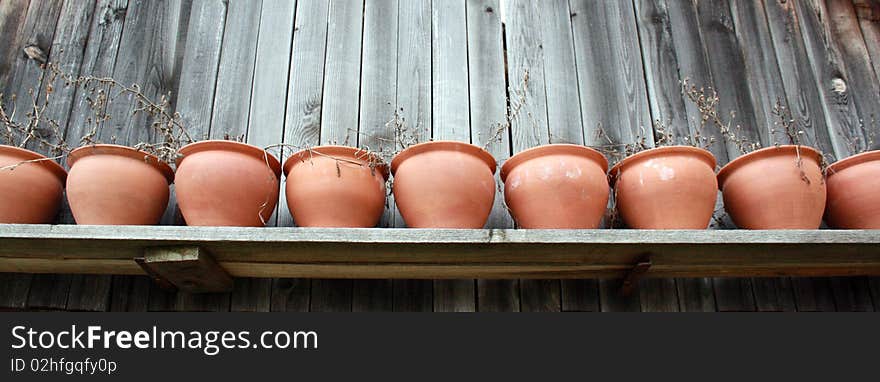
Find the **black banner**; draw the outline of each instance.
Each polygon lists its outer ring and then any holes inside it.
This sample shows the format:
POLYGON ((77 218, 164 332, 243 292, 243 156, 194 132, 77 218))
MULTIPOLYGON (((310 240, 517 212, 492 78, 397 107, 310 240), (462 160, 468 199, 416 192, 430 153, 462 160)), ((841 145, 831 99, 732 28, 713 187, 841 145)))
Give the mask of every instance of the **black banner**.
POLYGON ((275 376, 296 380, 303 378, 326 380, 353 378, 375 380, 476 379, 554 380, 569 377, 582 379, 599 378, 749 378, 779 376, 788 380, 801 376, 833 379, 876 374, 877 350, 880 335, 875 314, 776 314, 673 315, 663 314, 348 314, 336 313, 278 314, 228 313, 2 313, 4 380, 155 380, 159 378, 203 380, 207 378, 246 379, 275 376))

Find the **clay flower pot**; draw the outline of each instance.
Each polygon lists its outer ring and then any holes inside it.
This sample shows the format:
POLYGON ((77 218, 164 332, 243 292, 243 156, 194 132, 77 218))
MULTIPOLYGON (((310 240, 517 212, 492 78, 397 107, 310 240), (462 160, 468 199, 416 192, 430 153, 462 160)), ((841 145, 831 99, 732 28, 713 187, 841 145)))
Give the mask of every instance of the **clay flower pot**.
POLYGON ((260 148, 246 144, 232 141, 210 140, 190 144, 178 150, 181 156, 178 160, 175 187, 179 208, 187 224, 191 226, 248 226, 261 227, 270 218, 277 203, 281 168, 279 161, 272 155, 260 148))
POLYGON ((703 149, 687 146, 668 146, 641 151, 622 160, 611 169, 610 174, 612 184, 615 189, 616 205, 621 217, 628 227, 639 229, 706 229, 710 223, 717 197, 717 182, 715 174, 716 159, 711 153, 703 149))
POLYGON ((466 143, 447 141, 437 141, 414 145, 404 150, 392 159, 391 170, 394 177, 393 192, 397 206, 408 227, 417 228, 482 228, 486 223, 494 202, 495 186, 494 175, 496 163, 491 154, 479 147, 466 143))
POLYGON ((171 168, 151 154, 125 146, 100 144, 81 147, 72 151, 67 160, 70 170, 67 180, 67 196, 71 211, 77 224, 92 225, 150 225, 158 223, 167 207, 169 198, 169 185, 174 181, 174 174, 171 168))
POLYGON ((825 219, 829 226, 837 228, 852 229, 880 229, 880 150, 863 153, 838 161, 828 167, 826 174, 827 200, 825 214, 825 219))
POLYGON ((821 155, 817 150, 805 146, 781 145, 758 150, 742 156, 730 162, 718 172, 718 183, 723 195, 725 209, 738 227, 749 229, 817 229, 821 224, 826 198, 826 187, 821 168, 821 155), (798 166, 798 150, 801 158, 801 165, 798 166))
POLYGON ((57 215, 62 202, 64 182, 67 175, 63 168, 53 161, 40 154, 27 150, 11 146, 0 145, 0 224, 40 224, 51 223, 57 215))
POLYGON ((502 167, 500 176, 505 185, 504 192, 505 200, 512 216, 521 228, 554 228, 580 229, 598 228, 608 204, 609 188, 606 173, 608 160, 597 151, 583 146, 570 144, 550 144, 529 149, 512 156, 502 167))
POLYGON ((341 146, 321 146, 295 153, 285 161, 283 168, 286 179, 286 196, 289 210, 298 226, 309 227, 373 227, 377 225, 385 208, 387 168, 375 155, 356 148, 341 146))

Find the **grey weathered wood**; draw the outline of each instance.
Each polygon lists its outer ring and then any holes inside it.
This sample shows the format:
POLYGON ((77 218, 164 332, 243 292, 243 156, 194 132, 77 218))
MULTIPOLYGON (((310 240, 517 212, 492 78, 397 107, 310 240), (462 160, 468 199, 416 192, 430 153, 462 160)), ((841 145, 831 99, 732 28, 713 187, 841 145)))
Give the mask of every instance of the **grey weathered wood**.
MULTIPOLYGON (((268 279, 240 278, 235 280, 235 284, 230 296, 230 305, 229 310, 234 311, 261 312, 270 311, 273 297, 273 289, 279 279, 268 279)), ((280 295, 286 291, 279 291, 280 295)))
MULTIPOLYGON (((501 7, 498 0, 468 0, 466 4, 468 39, 468 65, 471 125, 471 142, 487 149, 501 165, 510 155, 510 129, 498 132, 499 125, 505 125, 507 120, 507 91, 503 28, 501 17, 501 7)), ((466 281, 451 281, 458 284, 450 289, 461 291, 457 305, 472 306, 481 311, 511 310, 511 305, 517 305, 509 299, 511 295, 518 300, 518 280, 478 280, 476 284, 476 293, 466 293, 473 284, 466 281)), ((499 186, 495 199, 495 203, 487 223, 488 228, 513 228, 513 222, 504 205, 502 190, 499 186)), ((435 288, 435 294, 451 288, 435 288)), ((447 300, 446 296, 435 296, 435 300, 447 300)), ((496 182, 501 182, 496 172, 496 182)))
MULTIPOLYGON (((231 274, 238 277, 284 277, 451 278, 473 276, 492 278, 520 275, 524 278, 619 277, 646 251, 652 253, 653 265, 647 277, 822 275, 874 275, 880 266, 880 238, 872 231, 821 230, 817 231, 749 231, 743 230, 693 231, 611 230, 465 230, 230 228, 156 226, 145 232, 141 227, 118 226, 111 232, 102 231, 100 227, 72 226, 7 225, 0 229, 0 236, 6 245, 0 249, 0 271, 58 272, 112 274, 139 274, 138 268, 129 262, 145 247, 192 245, 204 248, 231 274)), ((750 302, 752 293, 744 293, 742 301, 750 302)), ((719 307, 738 308, 719 301, 719 307)))
POLYGON ((2 273, 0 276, 0 285, 4 285, 0 290, 0 308, 7 309, 24 309, 27 305, 28 293, 30 288, 33 275, 29 274, 13 273, 2 273))
POLYGON ((755 298, 756 307, 758 311, 796 311, 796 304, 792 284, 792 280, 788 278, 754 278, 752 282, 755 298))
POLYGON ((328 20, 326 55, 324 66, 324 75, 323 96, 321 112, 321 139, 324 144, 332 144, 353 146, 358 144, 357 130, 359 123, 359 113, 353 111, 359 109, 359 101, 361 86, 361 68, 364 9, 364 1, 348 1, 332 0, 330 4, 328 20))
POLYGON ((563 286, 561 289, 562 311, 583 311, 596 312, 600 311, 599 292, 598 280, 562 280, 563 286))
MULTIPOLYGON (((774 109, 778 103, 790 109, 780 67, 764 9, 760 2, 730 2, 738 42, 743 49, 748 83, 752 102, 755 107, 757 123, 761 126, 767 126, 771 129, 768 135, 759 137, 762 146, 796 143, 790 141, 780 123, 780 118, 774 114, 774 109)), ((794 297, 791 291, 791 280, 782 279, 756 280, 752 281, 756 303, 758 310, 794 310, 794 297)))
MULTIPOLYGON (((283 139, 285 119, 284 119, 288 90, 292 43, 296 8, 296 1, 276 0, 264 0, 262 4, 256 55, 247 134, 247 143, 260 147, 264 147, 278 143, 283 139), (278 86, 281 82, 285 86, 278 86)), ((280 199, 274 214, 268 220, 268 225, 276 225, 281 205, 280 199)))
POLYGON ((21 46, 24 35, 21 29, 25 26, 29 0, 6 1, 0 2, 0 33, 8 39, 0 54, 0 83, 4 84, 2 92, 6 92, 6 87, 14 73, 14 68, 22 55, 21 46))
POLYGON ((353 299, 352 295, 353 289, 351 280, 335 280, 320 279, 316 280, 311 280, 311 293, 309 303, 309 311, 316 312, 345 312, 352 311, 352 303, 353 299))
POLYGON ((230 293, 198 293, 178 292, 173 310, 178 311, 203 312, 226 312, 230 310, 230 293))
POLYGON ((45 275, 34 275, 31 284, 27 299, 27 309, 38 309, 61 310, 66 309, 72 277, 74 276, 66 274, 49 274, 45 275))
POLYGON ((183 56, 177 96, 176 111, 181 114, 182 122, 193 139, 203 139, 209 136, 215 99, 215 88, 218 81, 218 71, 227 13, 227 2, 219 0, 195 1, 189 20, 185 52, 183 56))
POLYGON ((516 116, 510 120, 512 149, 514 154, 527 148, 549 142, 546 90, 544 80, 544 51, 541 33, 534 30, 534 25, 541 25, 540 4, 536 2, 512 0, 505 0, 502 5, 506 11, 505 36, 507 79, 509 103, 520 102, 521 106, 516 116))
POLYGON ((798 311, 819 311, 832 312, 836 310, 829 278, 793 278, 793 289, 795 297, 796 307, 798 311))
MULTIPOLYGON (((816 88, 820 89, 831 141, 835 158, 843 158, 852 154, 857 148, 850 146, 846 141, 856 139, 864 141, 863 123, 874 115, 879 114, 876 103, 868 100, 876 97, 877 91, 871 90, 877 88, 876 79, 869 76, 873 71, 860 34, 854 36, 858 27, 851 8, 840 7, 840 4, 826 4, 814 1, 804 1, 793 4, 801 27, 803 41, 816 79, 816 88)), ((838 279, 831 283, 835 297, 851 295, 856 287, 851 279, 838 279)), ((859 306, 849 307, 842 305, 851 300, 834 298, 837 310, 861 310, 859 306)))
POLYGON ((871 57, 871 61, 876 75, 880 78, 880 4, 866 0, 855 0, 853 3, 856 8, 856 12, 859 18, 859 22, 866 47, 871 57))
POLYGON ((99 276, 85 275, 75 275, 71 280, 69 295, 67 301, 66 310, 75 311, 104 311, 108 310, 111 296, 112 276, 108 275, 99 276))
POLYGON ((432 25, 430 29, 432 33, 431 39, 432 49, 432 93, 433 139, 438 140, 450 140, 470 142, 471 138, 468 68, 468 33, 465 0, 431 2, 432 25))
POLYGON ((206 250, 196 247, 152 247, 145 250, 143 262, 139 264, 152 274, 168 281, 182 291, 193 293, 220 292, 229 292, 233 286, 233 280, 217 263, 206 250))
MULTIPOLYGON (((463 0, 431 2, 432 21, 431 26, 432 59, 431 92, 433 125, 432 136, 433 140, 450 140, 466 142, 472 142, 471 97, 471 83, 469 79, 469 49, 468 40, 472 37, 484 32, 480 30, 470 31, 468 25, 472 22, 467 15, 469 5, 463 0)), ((433 310, 438 311, 473 311, 475 307, 475 282, 471 280, 434 280, 433 285, 433 310)), ((504 103, 502 81, 494 99, 504 103)), ((473 16, 474 22, 481 20, 484 9, 477 9, 478 14, 473 16)), ((495 75, 503 81, 503 70, 500 64, 495 75)), ((500 44, 500 30, 494 36, 500 44)), ((475 55, 485 55, 482 51, 475 55)), ((502 62, 499 55, 498 64, 502 62)), ((479 63, 474 64, 479 67, 479 63)))
POLYGON ((296 311, 305 312, 309 310, 310 298, 310 289, 311 280, 303 279, 273 279, 272 284, 271 311, 296 311))
POLYGON ((521 280, 520 298, 521 308, 522 312, 558 312, 562 310, 561 291, 561 280, 540 279, 538 280, 521 280))
POLYGON ((680 278, 676 280, 676 286, 678 290, 679 304, 679 310, 685 312, 697 312, 716 311, 716 306, 715 296, 713 288, 713 280, 708 278, 680 278))
POLYGON ((117 276, 113 276, 109 306, 109 310, 121 312, 126 311, 135 311, 142 312, 147 311, 149 300, 149 293, 151 288, 152 280, 147 277, 117 276))
POLYGON ((476 309, 476 280, 461 279, 463 280, 434 280, 433 297, 433 311, 438 312, 474 312, 476 309))
POLYGON ((33 89, 37 94, 41 93, 43 73, 40 62, 30 58, 24 54, 24 48, 29 45, 36 45, 47 56, 51 55, 51 50, 62 5, 52 0, 32 0, 26 4, 10 3, 9 7, 23 7, 27 10, 24 20, 20 19, 21 9, 11 9, 4 6, 0 15, 4 25, 0 26, 0 30, 11 30, 20 22, 17 33, 5 35, 8 52, 2 55, 11 60, 6 62, 10 65, 7 73, 0 72, 0 79, 4 80, 0 88, 0 92, 8 95, 16 94, 20 97, 23 109, 29 101, 28 89, 33 89))
MULTIPOLYGON (((385 125, 393 119, 396 113, 406 119, 407 113, 398 110, 397 99, 399 29, 398 0, 376 0, 364 2, 361 71, 360 111, 357 142, 359 147, 369 147, 374 150, 393 151, 399 149, 395 143, 394 129, 385 125)), ((355 281, 353 296, 356 301, 353 305, 359 310, 390 310, 393 295, 392 282, 355 281)), ((389 194, 384 212, 379 225, 383 227, 394 226, 396 210, 394 203, 393 196, 389 194)))
POLYGON ((234 1, 227 3, 227 8, 220 60, 218 69, 211 121, 210 139, 234 138, 246 136, 250 112, 251 89, 253 85, 254 69, 262 6, 262 0, 234 1))
MULTIPOLYGON (((327 15, 326 46, 324 64, 323 95, 320 111, 320 135, 322 144, 337 144, 364 147, 379 151, 382 142, 373 140, 371 135, 358 135, 358 131, 363 131, 363 125, 359 126, 360 114, 365 110, 360 100, 361 94, 361 74, 362 50, 364 27, 364 1, 331 1, 327 15)), ((326 310, 350 311, 352 307, 352 286, 361 283, 344 280, 313 280, 310 284, 313 304, 312 309, 321 311, 326 310), (329 296, 334 298, 328 301, 317 301, 314 299, 325 299, 329 296)), ((394 23, 393 32, 378 37, 377 43, 388 43, 382 37, 395 41, 393 48, 396 54, 396 11, 393 20, 387 20, 394 23)), ((380 91, 391 91, 391 100, 393 100, 393 86, 381 90, 382 79, 380 74, 374 86, 380 91)), ((377 18, 372 27, 382 32, 381 18, 377 18)), ((383 46, 374 50, 374 59, 379 60, 383 46)), ((380 10, 391 10, 390 6, 379 6, 380 10)), ((390 297, 390 285, 383 293, 390 297)), ((379 125, 375 125, 373 132, 379 134, 379 125)), ((368 112, 372 119, 380 116, 368 112)), ((389 72, 393 73, 393 69, 385 68, 389 72)), ((370 36, 374 35, 371 28, 370 36)), ((376 67, 380 71, 384 68, 376 67)))
POLYGON ((832 278, 831 281, 836 310, 839 311, 875 311, 867 278, 840 278, 832 278))
MULTIPOLYGON (((298 148, 281 148, 282 157, 287 157, 301 148, 317 146, 320 142, 324 71, 327 36, 329 0, 302 0, 297 3, 296 18, 293 33, 293 47, 290 62, 286 109, 284 121, 283 143, 294 146, 298 148)), ((294 222, 287 205, 284 187, 280 189, 278 216, 278 226, 292 226, 294 222)))

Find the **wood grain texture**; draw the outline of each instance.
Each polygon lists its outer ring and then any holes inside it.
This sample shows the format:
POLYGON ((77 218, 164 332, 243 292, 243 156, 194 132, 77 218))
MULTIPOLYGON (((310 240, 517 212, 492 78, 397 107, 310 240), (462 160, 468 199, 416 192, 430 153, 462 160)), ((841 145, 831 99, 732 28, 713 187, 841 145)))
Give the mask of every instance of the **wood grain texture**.
MULTIPOLYGON (((361 68, 364 13, 364 1, 331 0, 328 18, 326 57, 324 64, 324 77, 321 125, 321 138, 323 144, 350 145, 358 145, 358 134, 361 84, 361 68)), ((378 151, 379 147, 368 146, 378 151)))
MULTIPOLYGON (((468 62, 471 126, 471 143, 484 147, 491 153, 500 166, 511 154, 511 132, 507 124, 508 87, 506 71, 505 33, 501 18, 501 3, 497 0, 468 0, 466 4, 468 39, 468 62)), ((475 284, 459 281, 452 281, 460 284, 453 289, 463 291, 460 295, 463 306, 473 306, 480 311, 503 310, 510 310, 512 306, 509 297, 518 295, 518 280, 477 280, 475 293, 466 293, 475 284)), ((486 226, 492 228, 513 228, 513 221, 505 207, 502 188, 497 188, 494 205, 486 226)), ((500 184, 499 176, 496 171, 496 183, 500 184)))
MULTIPOLYGON (((397 0, 375 0, 364 2, 361 69, 360 78, 360 108, 357 147, 369 147, 374 150, 392 151, 399 149, 396 144, 394 128, 387 124, 399 114, 406 118, 397 103, 399 28, 399 4, 397 0)), ((349 304, 355 311, 391 311, 393 302, 393 285, 390 280, 380 281, 357 280, 342 285, 352 285, 355 291, 347 293, 355 300, 349 304)), ((385 210, 379 224, 380 227, 393 227, 396 223, 396 209, 392 196, 389 192, 385 210)))
POLYGON ((226 17, 224 26, 220 60, 218 68, 215 93, 211 118, 211 129, 209 137, 215 139, 233 138, 246 136, 250 113, 251 93, 253 82, 256 53, 262 7, 262 0, 236 1, 227 3, 226 17))

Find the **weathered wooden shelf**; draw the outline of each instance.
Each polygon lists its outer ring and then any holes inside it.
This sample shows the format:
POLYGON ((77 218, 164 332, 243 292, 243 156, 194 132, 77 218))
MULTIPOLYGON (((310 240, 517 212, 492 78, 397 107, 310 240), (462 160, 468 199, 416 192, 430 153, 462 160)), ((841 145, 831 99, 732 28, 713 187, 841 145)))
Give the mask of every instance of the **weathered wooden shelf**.
MULTIPOLYGON (((259 228, 152 226, 0 225, 0 272, 104 274, 144 275, 142 264, 159 261, 158 265, 187 259, 193 264, 173 267, 176 275, 191 273, 188 283, 196 282, 217 265, 232 277, 374 278, 446 279, 453 278, 624 278, 636 265, 650 259, 649 269, 643 263, 638 271, 646 277, 781 276, 835 276, 880 275, 880 231, 854 230, 801 230, 779 231, 718 230, 694 231, 626 230, 471 230, 259 228)), ((168 271, 160 267, 158 274, 168 271)))

